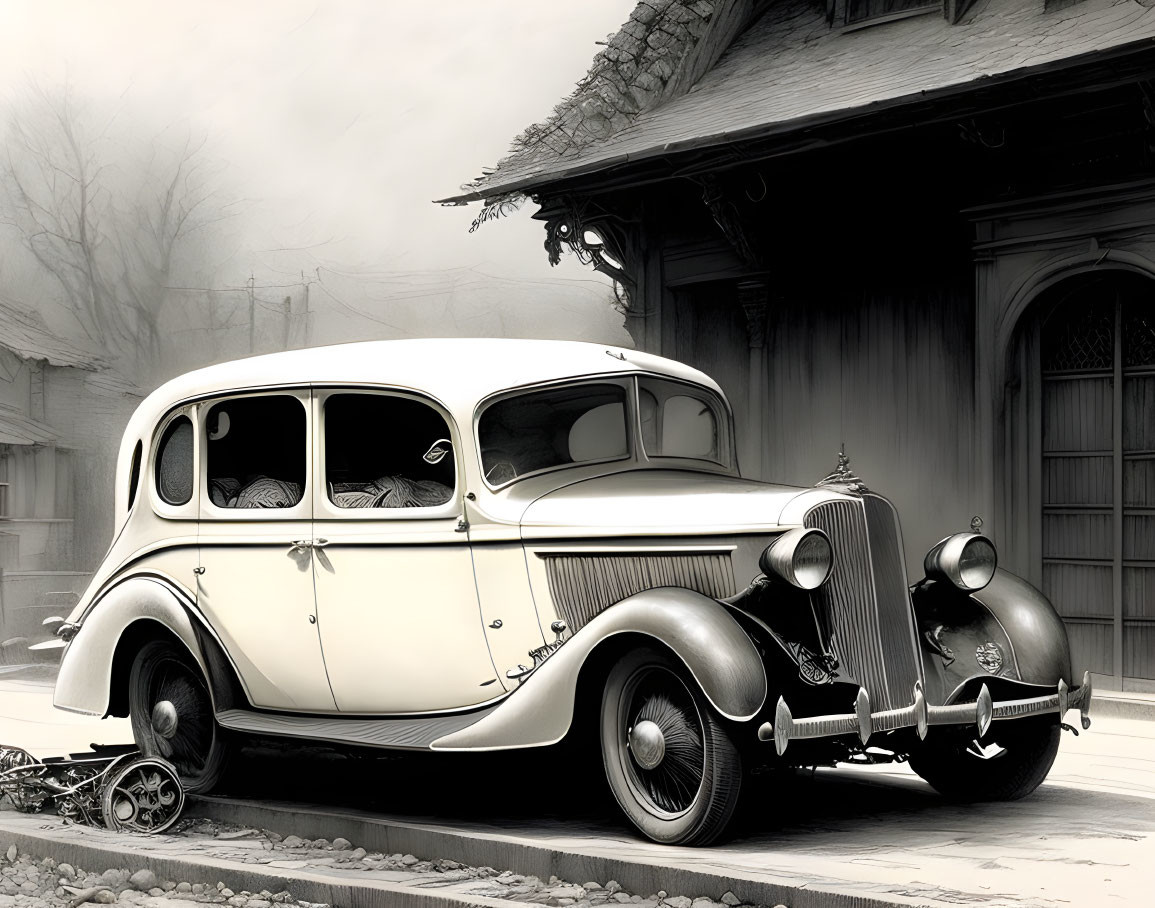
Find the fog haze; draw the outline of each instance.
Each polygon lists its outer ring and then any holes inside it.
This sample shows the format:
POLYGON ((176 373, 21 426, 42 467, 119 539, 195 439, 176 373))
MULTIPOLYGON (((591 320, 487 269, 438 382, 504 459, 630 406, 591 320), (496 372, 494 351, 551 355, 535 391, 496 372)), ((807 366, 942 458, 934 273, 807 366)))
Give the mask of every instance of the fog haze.
MULTIPOLYGON (((516 215, 467 233, 478 208, 443 208, 432 204, 502 156, 519 130, 544 117, 584 73, 601 41, 629 15, 632 0, 598 0, 566 5, 535 0, 447 1, 424 5, 400 2, 279 0, 181 5, 123 0, 103 3, 11 0, 0 7, 0 65, 5 107, 20 103, 30 85, 64 86, 119 124, 141 122, 164 140, 200 139, 222 194, 240 205, 214 249, 211 281, 223 300, 250 275, 262 287, 266 314, 282 301, 278 274, 293 295, 293 280, 310 281, 311 343, 365 336, 508 333, 627 341, 605 281, 570 258, 551 270, 541 245, 544 234, 529 205, 516 215)), ((24 281, 21 296, 53 318, 52 287, 24 281)), ((195 333, 196 326, 182 325, 180 300, 169 305, 169 329, 195 333)), ((234 335, 218 346, 216 356, 247 352, 234 335)))

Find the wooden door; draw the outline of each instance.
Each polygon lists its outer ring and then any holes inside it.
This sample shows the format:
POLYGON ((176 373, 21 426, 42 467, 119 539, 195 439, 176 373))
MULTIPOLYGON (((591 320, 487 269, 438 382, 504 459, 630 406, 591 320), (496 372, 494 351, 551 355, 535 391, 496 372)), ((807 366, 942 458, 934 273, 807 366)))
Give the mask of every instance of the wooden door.
POLYGON ((1111 272, 1072 279, 1051 291, 1040 337, 1042 434, 1041 442, 1042 586, 1068 625, 1076 677, 1085 669, 1106 677, 1118 688, 1146 689, 1155 683, 1155 282, 1127 273, 1111 272))

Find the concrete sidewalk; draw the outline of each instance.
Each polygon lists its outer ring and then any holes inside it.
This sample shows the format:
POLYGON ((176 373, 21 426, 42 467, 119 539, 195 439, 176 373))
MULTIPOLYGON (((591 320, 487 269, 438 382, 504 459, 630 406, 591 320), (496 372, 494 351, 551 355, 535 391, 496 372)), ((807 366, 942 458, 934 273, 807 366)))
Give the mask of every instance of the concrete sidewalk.
MULTIPOLYGON (((751 791, 752 815, 730 842, 708 849, 665 848, 640 840, 615 813, 595 813, 569 792, 572 767, 549 764, 551 785, 530 785, 504 762, 488 762, 484 771, 446 775, 421 762, 370 764, 363 777, 346 779, 362 810, 350 810, 334 802, 311 808, 300 803, 324 797, 309 772, 286 779, 284 789, 266 794, 290 803, 219 802, 209 810, 235 822, 276 827, 304 836, 346 834, 347 839, 397 835, 400 828, 432 830, 467 847, 497 848, 509 857, 506 867, 578 879, 583 867, 617 868, 619 883, 636 876, 636 892, 686 873, 744 881, 763 899, 782 888, 795 890, 787 904, 800 905, 800 891, 836 893, 850 904, 898 903, 943 906, 971 903, 1058 908, 1072 904, 1149 905, 1151 844, 1155 836, 1155 722, 1094 715, 1090 732, 1063 735, 1059 756, 1046 783, 1031 797, 1015 803, 952 805, 941 800, 904 765, 822 770, 751 791)), ((0 681, 0 741, 30 748, 39 755, 77 751, 94 741, 114 745, 132 740, 127 722, 69 715, 51 708, 51 683, 27 679, 0 681)), ((549 760, 544 752, 522 759, 549 760)))

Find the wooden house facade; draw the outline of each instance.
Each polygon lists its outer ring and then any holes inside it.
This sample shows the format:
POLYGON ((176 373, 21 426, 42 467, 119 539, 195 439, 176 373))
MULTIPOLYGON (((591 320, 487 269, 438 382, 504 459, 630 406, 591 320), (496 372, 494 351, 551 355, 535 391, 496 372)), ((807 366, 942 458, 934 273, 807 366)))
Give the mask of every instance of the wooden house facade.
POLYGON ((41 623, 46 616, 67 614, 91 577, 91 572, 109 542, 112 525, 112 476, 122 428, 141 397, 140 391, 113 372, 98 357, 53 334, 34 312, 0 299, 0 663, 28 661, 27 643, 51 636, 41 623))
POLYGON ((981 516, 1006 565, 1048 593, 1068 625, 1077 669, 1116 689, 1155 690, 1155 8, 1132 0, 643 0, 553 117, 518 137, 511 155, 449 202, 483 201, 488 217, 519 195, 537 202, 551 257, 569 249, 618 283, 637 346, 691 363, 720 379, 735 406, 744 474, 809 485, 830 471, 842 444, 865 483, 891 497, 901 512, 912 581, 921 576, 921 556, 936 540, 981 516))

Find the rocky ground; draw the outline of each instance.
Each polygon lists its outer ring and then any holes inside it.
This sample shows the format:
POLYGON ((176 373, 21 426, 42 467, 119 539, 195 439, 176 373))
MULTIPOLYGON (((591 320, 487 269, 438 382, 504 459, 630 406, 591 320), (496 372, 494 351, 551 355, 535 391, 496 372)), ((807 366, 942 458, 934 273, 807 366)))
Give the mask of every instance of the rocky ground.
MULTIPOLYGON (((660 891, 646 896, 628 892, 614 880, 577 883, 552 877, 547 881, 489 867, 471 867, 448 859, 425 860, 414 855, 373 853, 342 838, 309 840, 250 828, 232 827, 209 820, 190 818, 180 821, 168 834, 148 837, 169 852, 177 851, 190 860, 199 855, 266 866, 284 871, 307 870, 361 874, 424 888, 454 887, 458 892, 548 906, 591 908, 595 906, 637 905, 641 908, 735 908, 743 903, 731 893, 723 894, 721 902, 660 891)), ((225 904, 239 908, 269 908, 274 905, 320 908, 316 904, 294 899, 290 891, 268 892, 235 891, 225 882, 159 880, 151 870, 107 869, 89 870, 17 852, 13 844, 0 858, 0 908, 47 905, 75 907, 86 903, 135 905, 144 908, 186 908, 206 904, 225 904)))

